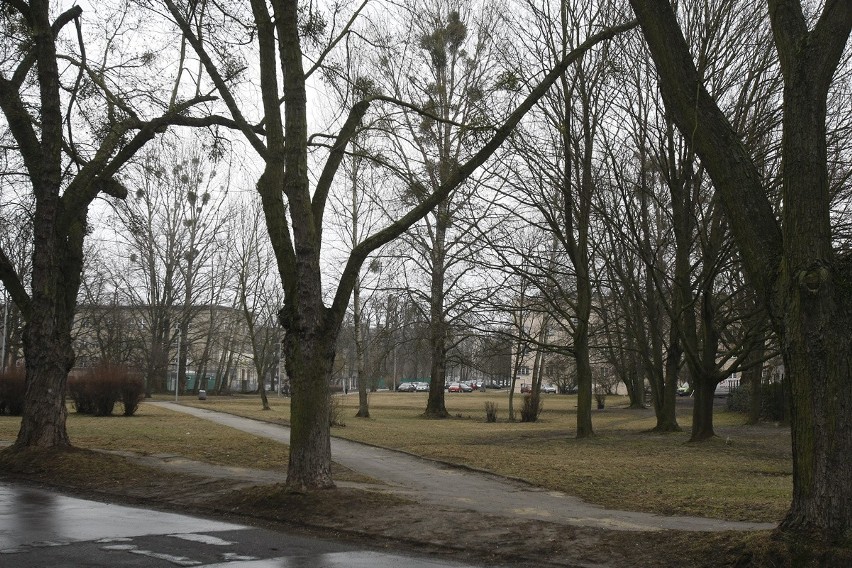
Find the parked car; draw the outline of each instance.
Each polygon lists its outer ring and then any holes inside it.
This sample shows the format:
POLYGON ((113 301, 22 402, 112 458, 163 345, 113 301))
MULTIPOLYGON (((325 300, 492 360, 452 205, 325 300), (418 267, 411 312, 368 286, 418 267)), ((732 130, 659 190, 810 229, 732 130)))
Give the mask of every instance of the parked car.
POLYGON ((411 382, 403 382, 398 385, 397 390, 399 392, 414 392, 416 389, 416 385, 411 382))
POLYGON ((429 384, 425 382, 419 382, 415 383, 415 388, 416 392, 428 392, 429 390, 429 384))
POLYGON ((528 383, 522 383, 520 389, 521 394, 525 393, 531 393, 532 391, 532 385, 528 383))
POLYGON ((461 391, 462 392, 472 392, 474 389, 470 384, 466 383, 460 383, 461 391))
POLYGON ((447 388, 448 392, 462 392, 461 385, 460 383, 454 382, 455 383, 450 383, 448 387, 447 388))
POLYGON ((542 384, 541 387, 541 392, 545 393, 549 393, 556 394, 557 392, 557 388, 555 385, 549 384, 542 384))
POLYGON ((686 383, 678 387, 677 391, 677 395, 682 397, 687 396, 691 396, 693 392, 692 387, 687 383, 686 383))
POLYGON ((490 383, 485 384, 485 388, 488 389, 493 389, 497 390, 505 388, 503 386, 503 385, 493 381, 489 382, 490 383))

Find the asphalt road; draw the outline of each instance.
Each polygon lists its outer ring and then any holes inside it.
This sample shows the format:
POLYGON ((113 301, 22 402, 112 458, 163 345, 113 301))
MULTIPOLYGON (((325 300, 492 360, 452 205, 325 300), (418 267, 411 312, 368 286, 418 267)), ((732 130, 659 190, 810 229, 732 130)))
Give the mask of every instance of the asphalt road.
POLYGON ((11 568, 80 568, 161 567, 330 568, 477 568, 472 565, 398 554, 389 554, 354 544, 311 538, 184 515, 89 501, 29 487, 0 483, 0 566, 11 568))

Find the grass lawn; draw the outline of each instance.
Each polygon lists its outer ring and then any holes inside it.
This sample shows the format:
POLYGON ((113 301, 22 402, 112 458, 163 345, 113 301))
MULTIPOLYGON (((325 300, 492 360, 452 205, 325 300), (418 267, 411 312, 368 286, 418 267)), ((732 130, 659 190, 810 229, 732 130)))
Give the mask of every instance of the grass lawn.
MULTIPOLYGON (((237 466, 251 464, 255 467, 265 469, 281 468, 288 458, 288 446, 191 417, 142 403, 135 416, 92 417, 77 414, 69 407, 67 429, 73 444, 78 447, 90 449, 127 450, 142 454, 175 454, 215 464, 237 466)), ((14 442, 20 425, 20 417, 0 416, 0 441, 14 442)))
MULTIPOLYGON (((433 421, 420 417, 426 403, 426 393, 372 393, 370 397, 371 419, 356 419, 357 393, 335 397, 338 415, 345 426, 332 428, 332 435, 477 468, 525 480, 545 488, 563 491, 603 506, 671 514, 707 516, 735 520, 778 521, 790 506, 792 477, 789 429, 775 425, 743 426, 744 416, 717 409, 715 421, 718 438, 701 444, 688 444, 691 408, 685 399, 678 418, 685 432, 670 434, 654 434, 646 432, 655 424, 653 410, 626 410, 627 399, 608 397, 606 409, 593 412, 594 439, 575 440, 576 396, 545 395, 542 416, 538 423, 513 423, 507 421, 508 393, 447 393, 446 405, 453 418, 433 421), (498 423, 485 422, 484 401, 492 401, 498 404, 498 423)), ((283 424, 289 421, 289 399, 281 398, 270 396, 271 411, 261 411, 259 397, 212 397, 205 401, 185 398, 184 403, 283 424)))

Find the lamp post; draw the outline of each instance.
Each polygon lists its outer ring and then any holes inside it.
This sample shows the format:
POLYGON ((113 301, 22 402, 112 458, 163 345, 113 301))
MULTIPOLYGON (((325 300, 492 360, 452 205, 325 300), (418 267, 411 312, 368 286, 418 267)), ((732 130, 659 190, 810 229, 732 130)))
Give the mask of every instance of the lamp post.
POLYGON ((177 355, 176 361, 175 382, 175 400, 176 404, 179 400, 178 398, 179 392, 179 380, 180 358, 180 352, 182 340, 182 334, 180 326, 178 326, 178 332, 177 355))
POLYGON ((3 332, 2 341, 2 349, 0 352, 0 372, 5 372, 6 366, 6 340, 7 334, 8 312, 8 297, 5 288, 3 293, 4 303, 3 332))

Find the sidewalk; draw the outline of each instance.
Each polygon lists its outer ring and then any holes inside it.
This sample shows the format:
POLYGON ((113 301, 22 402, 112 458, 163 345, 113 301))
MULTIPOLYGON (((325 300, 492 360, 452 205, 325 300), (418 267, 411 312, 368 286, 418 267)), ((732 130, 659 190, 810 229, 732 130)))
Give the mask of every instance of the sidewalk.
MULTIPOLYGON (((505 517, 544 521, 572 526, 627 531, 647 531, 672 530, 708 532, 769 530, 776 527, 770 523, 737 522, 695 517, 669 517, 646 513, 604 509, 561 492, 542 489, 527 484, 486 473, 467 470, 395 451, 378 448, 337 438, 331 438, 331 452, 334 461, 352 470, 381 481, 387 485, 369 487, 376 490, 387 491, 421 503, 505 517)), ((145 402, 170 410, 187 414, 285 444, 289 444, 289 428, 282 426, 213 411, 184 406, 170 402, 145 402)), ((212 466, 173 456, 150 456, 145 458, 145 464, 188 473, 203 471, 208 475, 214 467, 217 475, 254 483, 276 483, 285 481, 284 464, 280 473, 212 466)))

